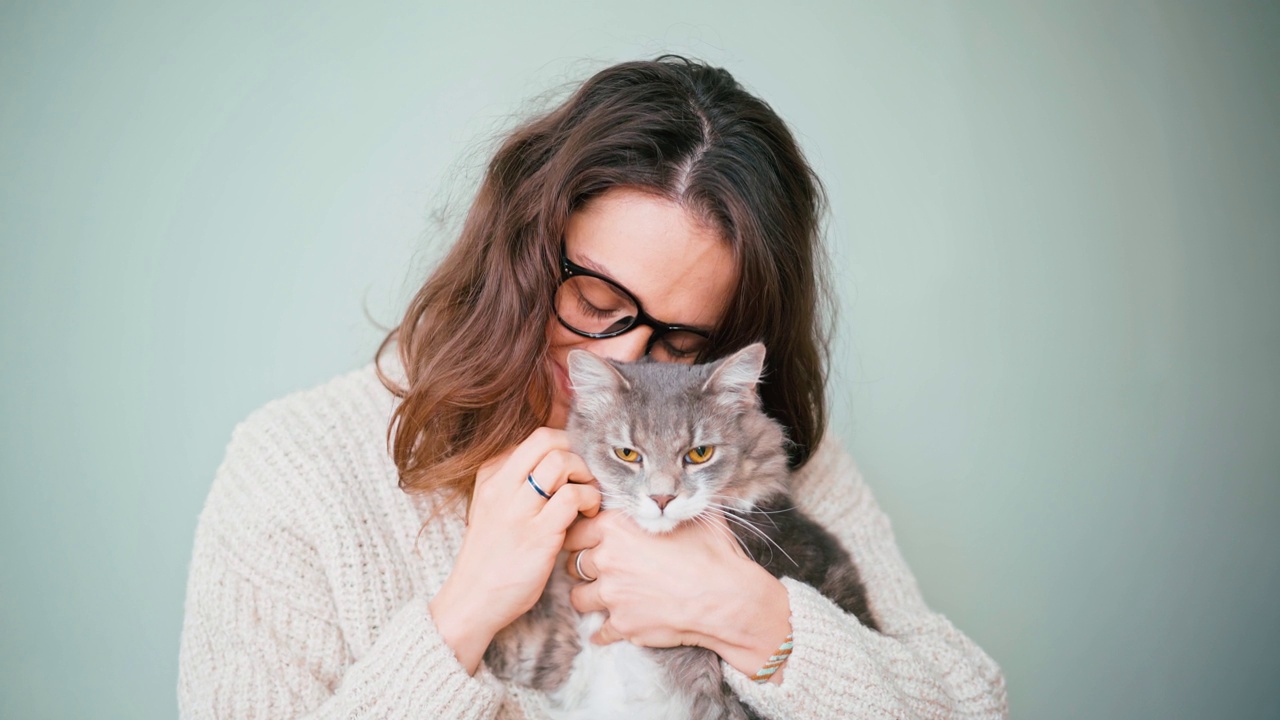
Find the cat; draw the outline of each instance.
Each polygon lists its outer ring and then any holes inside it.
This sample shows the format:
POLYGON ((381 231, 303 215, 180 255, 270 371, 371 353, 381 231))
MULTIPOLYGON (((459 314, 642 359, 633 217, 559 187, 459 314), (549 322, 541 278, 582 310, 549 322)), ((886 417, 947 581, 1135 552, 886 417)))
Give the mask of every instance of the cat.
MULTIPOLYGON (((869 628, 878 631, 857 568, 832 534, 797 510, 790 496, 785 433, 762 409, 756 391, 765 360, 765 347, 757 342, 717 362, 695 365, 652 362, 616 363, 577 349, 568 354, 569 375, 574 391, 567 428, 573 448, 593 473, 604 497, 603 507, 623 511, 645 530, 663 534, 705 512, 723 512, 744 551, 776 577, 793 577, 813 586, 869 628)), ((584 718, 758 718, 723 682, 719 656, 702 647, 642 648, 623 641, 597 647, 588 640, 604 621, 604 613, 577 614, 569 604, 569 591, 577 581, 567 573, 564 553, 536 606, 496 635, 483 659, 496 676, 547 692, 552 716, 561 720, 584 718)))

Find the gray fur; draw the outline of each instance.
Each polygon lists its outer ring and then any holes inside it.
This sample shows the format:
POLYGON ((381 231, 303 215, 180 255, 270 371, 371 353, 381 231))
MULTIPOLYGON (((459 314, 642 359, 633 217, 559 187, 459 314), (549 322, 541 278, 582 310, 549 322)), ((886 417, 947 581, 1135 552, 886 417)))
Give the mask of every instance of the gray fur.
MULTIPOLYGON (((764 346, 756 343, 719 362, 696 366, 645 361, 629 364, 613 363, 577 349, 569 354, 569 375, 576 394, 567 426, 574 448, 595 475, 604 496, 604 507, 626 512, 644 529, 657 533, 667 532, 701 514, 728 507, 733 532, 748 554, 778 578, 788 576, 808 582, 872 629, 878 630, 856 567, 834 537, 796 510, 790 499, 785 435, 782 428, 762 411, 755 389, 764 366, 764 346), (698 446, 715 447, 710 459, 700 465, 684 462, 685 454, 698 446), (641 454, 641 462, 627 462, 616 455, 615 448, 630 448, 641 454), (673 496, 663 511, 649 496, 673 496)), ((563 557, 536 607, 497 635, 484 658, 495 674, 546 691, 557 689, 568 677, 571 666, 580 649, 575 612, 568 604, 568 591, 574 582, 563 570, 563 557)), ((756 718, 723 681, 718 656, 703 647, 648 649, 664 669, 672 691, 691 699, 691 718, 756 718)))

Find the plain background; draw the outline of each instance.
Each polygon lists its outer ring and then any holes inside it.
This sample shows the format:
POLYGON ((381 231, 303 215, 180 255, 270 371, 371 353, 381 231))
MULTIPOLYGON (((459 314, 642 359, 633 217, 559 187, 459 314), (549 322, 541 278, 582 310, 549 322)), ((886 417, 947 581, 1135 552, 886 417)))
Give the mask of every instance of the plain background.
POLYGON ((832 195, 829 237, 840 304, 834 427, 852 448, 930 602, 1003 665, 1015 718, 1278 717, 1280 582, 1280 42, 1276 3, 997 2, 539 3, 124 3, 4 3, 0 12, 0 488, 0 717, 172 718, 187 566, 196 519, 234 424, 267 401, 363 365, 392 323, 443 247, 496 138, 547 94, 614 62, 677 50, 726 67, 788 121, 832 195))

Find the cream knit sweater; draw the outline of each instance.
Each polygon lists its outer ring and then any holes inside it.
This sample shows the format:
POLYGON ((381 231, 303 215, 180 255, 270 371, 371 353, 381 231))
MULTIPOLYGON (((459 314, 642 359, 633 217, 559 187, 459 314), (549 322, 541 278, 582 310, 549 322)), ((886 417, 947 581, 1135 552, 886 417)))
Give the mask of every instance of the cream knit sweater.
MULTIPOLYGON (((380 384, 370 364, 317 386, 267 403, 235 427, 198 522, 189 577, 179 659, 178 700, 183 718, 543 718, 544 695, 500 681, 482 664, 473 677, 462 668, 435 628, 427 603, 449 574, 465 524, 452 513, 419 531, 430 508, 427 498, 402 492, 385 436, 395 398, 380 384)), ((890 526, 849 455, 829 436, 794 480, 798 507, 839 536, 861 570, 871 607, 886 634, 869 631, 810 586, 787 578, 795 646, 781 683, 758 684, 722 662, 728 684, 745 701, 769 718, 1006 718, 1006 687, 998 665, 940 614, 929 610, 895 543, 890 526)), ((385 373, 404 378, 393 352, 382 360, 385 373)))

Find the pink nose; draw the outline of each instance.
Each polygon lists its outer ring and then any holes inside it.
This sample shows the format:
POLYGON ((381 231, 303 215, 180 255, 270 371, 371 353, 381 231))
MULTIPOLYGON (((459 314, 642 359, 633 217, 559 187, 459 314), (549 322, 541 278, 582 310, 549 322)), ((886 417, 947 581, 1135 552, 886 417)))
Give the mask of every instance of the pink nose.
POLYGON ((651 499, 656 503, 661 510, 665 510, 665 508, 671 501, 675 499, 675 495, 650 495, 651 499))

